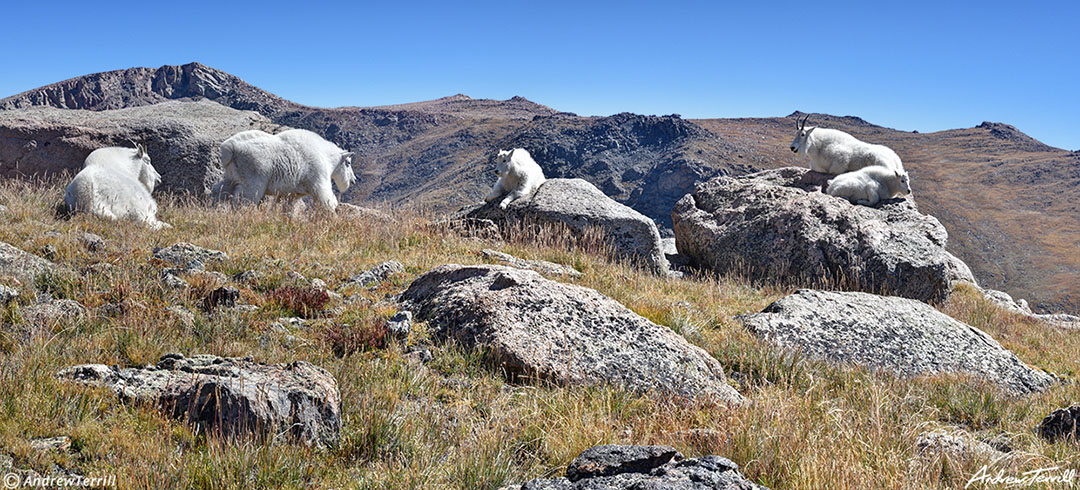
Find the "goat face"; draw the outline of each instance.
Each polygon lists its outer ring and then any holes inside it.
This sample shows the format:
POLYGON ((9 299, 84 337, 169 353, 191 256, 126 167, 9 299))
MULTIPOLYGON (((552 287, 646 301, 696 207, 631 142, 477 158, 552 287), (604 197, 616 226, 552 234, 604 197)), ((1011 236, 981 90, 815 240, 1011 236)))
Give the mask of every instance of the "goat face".
POLYGON ((905 172, 901 172, 897 171, 896 174, 899 179, 900 183, 899 190, 901 193, 901 195, 907 195, 911 194, 910 182, 908 174, 905 172))
POLYGON ((137 147, 136 159, 140 161, 141 165, 138 179, 146 188, 151 193, 161 181, 161 176, 151 164, 151 160, 144 146, 140 145, 137 147))
POLYGON ((497 176, 501 178, 507 174, 511 158, 514 150, 500 150, 496 158, 496 167, 495 172, 497 176))
POLYGON ((790 146, 790 148, 794 153, 805 152, 806 150, 808 137, 815 128, 813 127, 806 127, 806 122, 808 121, 809 115, 807 115, 803 120, 799 121, 797 119, 797 132, 795 137, 790 146))
POLYGON ((355 154, 351 152, 346 152, 341 155, 339 163, 332 175, 333 180, 340 192, 344 193, 357 179, 352 168, 352 162, 355 154))

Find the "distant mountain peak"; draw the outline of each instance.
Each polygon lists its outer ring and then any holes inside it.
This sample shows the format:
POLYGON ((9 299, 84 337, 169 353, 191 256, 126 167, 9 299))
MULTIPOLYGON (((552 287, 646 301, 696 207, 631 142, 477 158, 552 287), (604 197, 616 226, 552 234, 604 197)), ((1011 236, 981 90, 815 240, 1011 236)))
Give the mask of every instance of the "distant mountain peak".
POLYGON ((1051 147, 1025 134, 1014 126, 1003 123, 985 121, 974 128, 979 129, 988 130, 991 136, 1000 140, 1005 140, 1013 143, 1024 149, 1031 151, 1044 151, 1052 148, 1051 147))

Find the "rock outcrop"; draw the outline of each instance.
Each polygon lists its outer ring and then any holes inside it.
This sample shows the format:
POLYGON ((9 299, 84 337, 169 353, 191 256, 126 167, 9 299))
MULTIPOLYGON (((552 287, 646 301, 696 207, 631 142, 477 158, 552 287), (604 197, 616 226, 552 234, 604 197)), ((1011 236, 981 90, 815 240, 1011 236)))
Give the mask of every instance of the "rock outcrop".
POLYGON ((670 329, 655 324, 595 290, 545 279, 536 272, 495 265, 442 265, 417 278, 400 297, 405 306, 428 324, 437 339, 451 339, 466 347, 480 347, 511 375, 535 376, 566 384, 589 384, 607 382, 633 390, 710 398, 728 402, 739 402, 743 398, 726 382, 722 367, 717 360, 670 329))
POLYGON ((179 354, 166 354, 157 364, 143 369, 110 367, 100 364, 76 365, 60 371, 57 376, 64 380, 111 388, 123 398, 153 404, 172 415, 211 433, 230 438, 249 435, 271 439, 285 437, 293 441, 324 446, 336 446, 341 428, 340 401, 336 382, 332 375, 323 369, 302 361, 285 364, 266 364, 254 362, 251 358, 224 358, 211 355, 183 356, 179 354))
POLYGON ((613 200, 587 181, 579 179, 548 179, 530 196, 519 199, 502 211, 495 202, 463 210, 460 214, 469 219, 487 219, 497 223, 503 231, 523 226, 564 226, 572 233, 581 237, 592 230, 598 231, 604 244, 610 247, 616 257, 633 261, 658 273, 666 274, 669 270, 658 229, 651 219, 632 209, 613 200))
POLYGON ((167 247, 155 247, 152 252, 152 257, 184 270, 204 270, 207 264, 229 261, 227 253, 201 247, 185 242, 180 242, 167 247))
POLYGON ((686 459, 672 447, 664 446, 601 445, 588 449, 572 461, 567 470, 566 477, 555 479, 537 479, 522 484, 505 487, 501 490, 622 490, 645 489, 691 490, 768 490, 748 480, 739 471, 739 465, 725 458, 714 456, 686 459))
POLYGON ((148 106, 102 111, 67 110, 41 107, 0 111, 0 176, 5 177, 49 175, 67 171, 73 174, 81 169, 86 156, 95 149, 110 146, 132 147, 132 140, 146 145, 153 165, 163 178, 158 190, 204 195, 220 178, 219 146, 226 138, 241 131, 255 128, 275 133, 280 127, 258 113, 232 109, 207 100, 197 101, 171 101, 148 106))
POLYGON ((758 336, 784 348, 799 351, 812 358, 859 365, 905 377, 928 376, 942 374, 966 374, 981 378, 1015 394, 1027 394, 1043 390, 1055 383, 1055 378, 1046 372, 1030 367, 984 332, 954 319, 919 301, 857 292, 831 292, 812 290, 800 290, 769 305, 760 313, 740 316, 746 327, 758 336))
POLYGON ((947 232, 936 218, 919 213, 913 199, 893 199, 874 207, 856 206, 843 199, 830 196, 819 191, 830 177, 801 168, 787 167, 738 178, 722 177, 698 184, 693 192, 679 201, 672 214, 678 251, 700 266, 708 267, 722 273, 734 273, 799 283, 804 286, 837 288, 900 296, 927 302, 940 302, 947 298, 952 284, 959 280, 975 282, 969 268, 946 250, 947 232))

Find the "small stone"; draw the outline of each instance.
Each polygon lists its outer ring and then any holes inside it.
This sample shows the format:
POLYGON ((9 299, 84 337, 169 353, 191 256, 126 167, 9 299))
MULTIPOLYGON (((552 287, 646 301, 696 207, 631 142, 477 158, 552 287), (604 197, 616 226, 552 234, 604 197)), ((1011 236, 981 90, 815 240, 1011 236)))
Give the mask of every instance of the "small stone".
POLYGON ((56 437, 35 439, 31 440, 31 445, 35 450, 43 452, 53 450, 66 450, 70 448, 71 442, 70 438, 67 436, 60 436, 56 437))
POLYGON ((211 291, 203 300, 201 305, 204 311, 210 312, 219 307, 235 307, 240 295, 240 291, 236 288, 229 286, 224 286, 211 291))
POLYGON ((940 454, 946 454, 956 457, 964 458, 979 457, 996 458, 1003 454, 987 443, 976 440, 964 431, 957 430, 951 433, 943 430, 922 433, 917 439, 916 446, 919 453, 928 456, 932 456, 940 454))
POLYGON ((412 313, 409 311, 400 311, 391 316, 387 323, 387 327, 389 332, 393 337, 404 340, 408 338, 412 328, 412 313))
POLYGON ((192 312, 181 306, 170 306, 165 309, 165 312, 176 319, 185 326, 190 327, 195 324, 195 316, 192 312))
POLYGON ((394 261, 383 262, 360 274, 353 276, 349 281, 361 287, 369 287, 385 281, 394 274, 404 274, 405 268, 400 262, 394 261))
POLYGON ((153 257, 181 268, 203 270, 208 263, 223 262, 229 260, 228 255, 220 251, 199 247, 185 242, 181 242, 168 247, 153 249, 153 257))
POLYGON ((79 235, 78 240, 89 252, 100 252, 105 250, 105 240, 101 237, 92 233, 84 232, 79 235))
POLYGON ((1078 425, 1080 425, 1080 405, 1074 405, 1069 407, 1055 410, 1043 419, 1037 428, 1039 435, 1043 438, 1051 442, 1055 442, 1062 439, 1069 440, 1076 440, 1080 434, 1078 430, 1078 425))
POLYGON ((327 284, 324 280, 317 278, 311 280, 310 284, 311 288, 324 291, 328 290, 327 284))
POLYGON ((302 274, 298 272, 294 271, 288 271, 286 274, 286 278, 291 281, 299 283, 306 283, 307 281, 306 277, 302 274))
POLYGON ((601 476, 608 476, 626 473, 648 473, 654 469, 673 461, 677 462, 683 459, 682 453, 669 446, 602 445, 589 448, 572 461, 567 470, 566 477, 572 481, 601 476))
POLYGON ((58 253, 56 247, 50 244, 43 246, 39 252, 41 256, 47 260, 51 261, 55 261, 58 253))
POLYGON ((4 285, 0 285, 0 306, 15 302, 18 299, 19 295, 18 291, 14 289, 4 285))
POLYGON ((173 274, 163 274, 162 279, 163 283, 168 287, 172 289, 182 290, 187 289, 190 287, 189 283, 173 274))
POLYGON ((246 284, 250 284, 254 283, 263 277, 262 273, 256 270, 248 270, 233 275, 232 280, 236 282, 246 284))

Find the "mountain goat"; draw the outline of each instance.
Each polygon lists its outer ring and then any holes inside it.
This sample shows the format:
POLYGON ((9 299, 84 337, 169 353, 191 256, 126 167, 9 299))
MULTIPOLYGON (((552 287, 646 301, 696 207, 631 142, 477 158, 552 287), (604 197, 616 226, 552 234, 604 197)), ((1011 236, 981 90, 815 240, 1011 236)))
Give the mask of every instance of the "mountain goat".
POLYGON ((829 182, 826 192, 830 195, 844 198, 859 205, 872 206, 883 200, 910 194, 911 192, 908 173, 881 166, 868 166, 853 172, 849 172, 838 175, 829 182))
POLYGON ((231 197, 246 202, 259 203, 265 195, 286 197, 294 204, 305 196, 311 196, 324 208, 331 211, 336 209, 338 202, 334 194, 331 182, 343 193, 355 182, 356 178, 351 166, 354 154, 342 149, 313 132, 300 129, 291 129, 275 135, 254 130, 237 133, 222 143, 220 151, 222 167, 224 171, 223 180, 213 187, 214 198, 219 200, 231 197))
POLYGON ((106 147, 95 150, 85 159, 84 166, 65 190, 64 202, 70 212, 87 212, 106 219, 128 219, 143 223, 152 229, 171 228, 169 224, 159 221, 156 217, 157 205, 151 194, 153 190, 160 182, 162 176, 153 168, 145 146, 137 143, 135 148, 106 147))
POLYGON ((797 133, 789 148, 794 152, 809 156, 810 160, 810 169, 816 172, 837 175, 871 166, 880 166, 903 172, 903 167, 900 157, 891 149, 883 145, 866 143, 845 132, 833 129, 810 127, 806 127, 809 114, 801 122, 797 120, 797 133))
POLYGON ((500 209, 506 209, 511 202, 531 194, 546 180, 542 169, 533 159, 527 150, 519 147, 508 151, 500 150, 496 158, 496 166, 495 173, 499 178, 486 198, 484 202, 490 202, 503 197, 498 205, 500 209))

